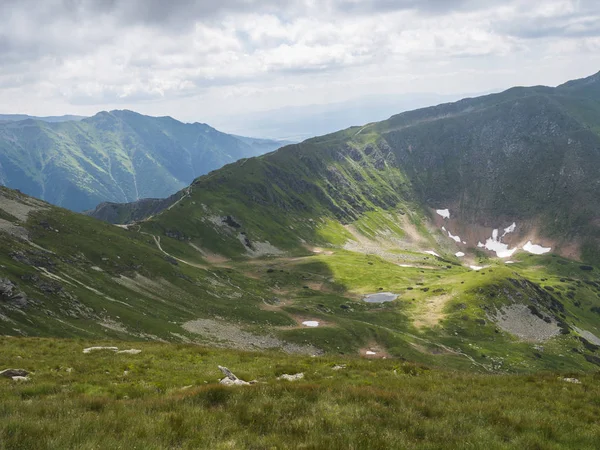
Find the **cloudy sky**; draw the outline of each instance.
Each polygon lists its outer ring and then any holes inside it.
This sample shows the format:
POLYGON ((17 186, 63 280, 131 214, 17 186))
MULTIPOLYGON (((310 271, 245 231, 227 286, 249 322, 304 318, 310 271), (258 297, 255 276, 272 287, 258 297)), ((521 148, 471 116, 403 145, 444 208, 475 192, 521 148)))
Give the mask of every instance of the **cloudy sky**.
POLYGON ((515 85, 554 84, 600 72, 600 2, 593 0, 317 0, 0 0, 0 112, 42 115, 69 114, 91 114, 103 110, 127 108, 153 115, 171 115, 181 120, 208 122, 214 117, 298 105, 338 102, 368 95, 419 93, 459 94, 495 91, 515 85))

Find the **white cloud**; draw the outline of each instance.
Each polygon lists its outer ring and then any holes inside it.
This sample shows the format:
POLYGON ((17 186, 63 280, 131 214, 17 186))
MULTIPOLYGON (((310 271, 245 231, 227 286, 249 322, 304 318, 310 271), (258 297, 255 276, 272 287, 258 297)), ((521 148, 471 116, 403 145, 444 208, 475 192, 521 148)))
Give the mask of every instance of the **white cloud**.
POLYGON ((533 5, 526 0, 497 1, 333 0, 318 2, 311 0, 285 2, 242 0, 207 1, 173 0, 167 3, 156 0, 93 2, 88 0, 4 1, 0 5, 4 28, 0 29, 0 101, 5 111, 38 114, 78 113, 91 114, 98 110, 125 107, 152 114, 169 114, 184 120, 210 121, 210 115, 279 107, 288 104, 326 103, 364 95, 408 92, 469 93, 487 91, 517 84, 555 84, 600 70, 600 6, 590 0, 546 0, 533 5))

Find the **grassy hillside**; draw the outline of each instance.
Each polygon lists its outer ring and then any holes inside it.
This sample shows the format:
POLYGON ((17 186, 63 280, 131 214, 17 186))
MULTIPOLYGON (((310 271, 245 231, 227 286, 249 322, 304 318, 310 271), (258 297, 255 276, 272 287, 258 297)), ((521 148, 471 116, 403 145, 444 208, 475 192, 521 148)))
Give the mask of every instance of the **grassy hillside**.
POLYGON ((472 236, 471 247, 489 237, 493 228, 504 228, 515 222, 518 226, 511 243, 521 246, 531 239, 540 239, 562 256, 598 263, 600 199, 596 180, 600 165, 600 99, 597 95, 598 76, 559 88, 517 88, 501 93, 401 114, 386 121, 353 128, 285 147, 272 154, 240 161, 194 181, 186 199, 148 224, 154 231, 174 233, 199 245, 231 257, 244 252, 243 239, 226 239, 221 226, 206 218, 232 216, 250 242, 268 242, 281 249, 301 251, 304 242, 323 244, 346 240, 343 235, 331 236, 331 223, 350 225, 369 215, 409 213, 415 227, 435 218, 434 209, 451 208, 453 229, 472 236))
MULTIPOLYGON (((519 254, 519 262, 510 266, 481 254, 474 262, 486 268, 475 272, 452 256, 436 257, 425 253, 409 240, 388 247, 379 242, 378 253, 341 245, 292 251, 271 256, 260 256, 267 244, 253 242, 253 257, 226 258, 173 232, 159 233, 151 221, 125 229, 54 207, 3 188, 0 206, 3 238, 0 243, 0 279, 5 287, 0 297, 0 333, 15 336, 50 336, 188 342, 243 349, 282 349, 288 353, 350 355, 373 355, 480 372, 533 372, 541 369, 562 370, 590 370, 600 365, 598 340, 599 276, 594 267, 556 257, 519 254), (365 294, 391 291, 399 296, 394 302, 371 305, 362 299, 365 294), (315 329, 302 324, 308 321, 319 321, 315 329)), ((401 234, 391 217, 381 213, 363 215, 350 230, 331 220, 318 226, 322 241, 348 237, 369 239, 368 232, 378 227, 401 234)), ((424 242, 442 252, 447 244, 435 230, 417 224, 414 229, 422 228, 430 240, 424 242)), ((225 227, 236 231, 234 218, 225 218, 225 227)), ((225 243, 234 240, 225 230, 221 236, 225 243)), ((157 218, 181 207, 177 205, 157 218)))
MULTIPOLYGON (((371 360, 342 357, 296 357, 275 353, 249 353, 209 349, 196 346, 134 343, 141 353, 134 355, 102 351, 85 354, 81 350, 99 342, 1 338, 0 367, 21 367, 34 372, 27 383, 0 378, 0 449, 7 450, 66 448, 124 448, 207 448, 424 449, 488 448, 493 449, 595 449, 600 431, 597 418, 600 395, 597 375, 570 372, 521 376, 480 375, 436 370, 396 360, 371 360), (225 365, 242 379, 259 381, 256 385, 228 388, 217 384, 222 375, 216 366, 225 365), (281 374, 305 373, 303 380, 291 382, 277 379, 281 374), (581 384, 566 382, 564 378, 576 378, 581 384)), ((100 344, 129 348, 123 341, 105 341, 100 344)))
POLYGON ((278 148, 280 144, 274 141, 239 138, 222 133, 204 124, 185 124, 168 117, 148 117, 129 111, 100 112, 92 117, 80 120, 51 122, 32 119, 0 123, 0 184, 16 189, 58 205, 78 211, 90 209, 105 201, 128 202, 150 197, 166 197, 189 184, 194 178, 243 157, 255 156, 278 148))

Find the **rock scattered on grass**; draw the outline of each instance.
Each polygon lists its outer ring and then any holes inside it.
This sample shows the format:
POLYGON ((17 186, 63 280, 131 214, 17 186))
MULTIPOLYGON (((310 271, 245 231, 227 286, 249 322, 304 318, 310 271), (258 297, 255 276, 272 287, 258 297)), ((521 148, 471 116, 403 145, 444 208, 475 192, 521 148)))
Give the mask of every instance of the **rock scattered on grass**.
POLYGON ((581 384, 581 381, 579 379, 573 378, 563 378, 563 381, 566 382, 576 384, 581 384))
POLYGON ((296 373, 298 374, 291 375, 287 374, 283 374, 277 378, 279 380, 296 381, 304 378, 304 373, 296 373))
POLYGON ((138 354, 142 352, 143 351, 138 349, 118 350, 118 347, 98 346, 97 347, 93 347, 85 348, 82 353, 88 354, 94 351, 100 351, 105 350, 112 351, 119 354, 131 354, 133 355, 138 354))
POLYGON ((258 381, 255 380, 248 382, 240 379, 235 375, 227 368, 222 366, 217 366, 226 377, 220 380, 220 384, 228 386, 236 386, 236 385, 240 386, 254 384, 258 381))
POLYGON ((12 380, 20 382, 26 382, 30 381, 30 378, 26 376, 14 376, 13 375, 12 380))
POLYGON ((90 353, 94 351, 108 350, 116 352, 118 351, 118 347, 117 347, 98 346, 94 347, 85 348, 82 353, 86 354, 90 353))
POLYGON ((337 371, 337 370, 341 370, 346 368, 346 365, 345 364, 341 364, 339 365, 334 365, 336 366, 332 367, 332 370, 337 371))
POLYGON ((7 369, 0 371, 0 377, 12 378, 17 377, 27 377, 28 374, 29 376, 29 372, 23 369, 7 369))

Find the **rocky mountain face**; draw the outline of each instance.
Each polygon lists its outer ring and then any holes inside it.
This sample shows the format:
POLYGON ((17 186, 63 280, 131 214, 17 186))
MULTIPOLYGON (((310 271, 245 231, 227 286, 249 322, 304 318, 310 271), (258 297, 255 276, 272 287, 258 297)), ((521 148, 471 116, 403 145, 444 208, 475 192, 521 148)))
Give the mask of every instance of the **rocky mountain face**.
POLYGON ((222 133, 204 124, 185 124, 168 117, 148 117, 129 111, 100 112, 91 118, 53 122, 32 119, 0 122, 0 183, 61 206, 77 211, 92 209, 103 201, 128 202, 150 197, 168 197, 187 185, 196 177, 241 158, 257 155, 274 150, 280 146, 279 142, 257 139, 236 137, 222 133))

